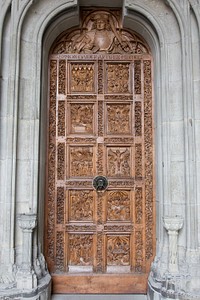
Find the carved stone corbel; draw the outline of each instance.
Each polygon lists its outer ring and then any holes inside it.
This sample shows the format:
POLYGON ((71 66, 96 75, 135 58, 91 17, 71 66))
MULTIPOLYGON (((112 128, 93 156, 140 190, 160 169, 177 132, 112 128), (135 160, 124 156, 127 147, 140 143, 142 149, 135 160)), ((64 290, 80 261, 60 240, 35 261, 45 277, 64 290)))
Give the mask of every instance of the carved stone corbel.
POLYGON ((33 231, 36 226, 37 222, 37 218, 36 214, 21 214, 18 216, 18 220, 19 226, 22 230, 23 235, 22 254, 22 262, 17 272, 16 277, 17 287, 18 289, 29 290, 37 287, 37 280, 32 264, 32 235, 33 231))
POLYGON ((164 226, 168 233, 169 239, 169 258, 168 269, 170 273, 177 273, 179 272, 178 265, 177 243, 178 239, 178 232, 183 226, 183 218, 179 216, 173 217, 172 217, 167 216, 163 218, 164 224, 164 226))

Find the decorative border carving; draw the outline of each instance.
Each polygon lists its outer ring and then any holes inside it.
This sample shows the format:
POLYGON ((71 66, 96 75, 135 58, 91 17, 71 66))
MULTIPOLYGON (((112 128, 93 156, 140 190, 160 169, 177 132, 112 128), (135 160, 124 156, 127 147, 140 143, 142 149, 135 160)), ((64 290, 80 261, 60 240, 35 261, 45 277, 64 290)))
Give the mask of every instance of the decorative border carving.
MULTIPOLYGON (((112 14, 109 10, 105 10, 93 11, 84 11, 84 17, 82 27, 62 33, 57 39, 56 44, 52 50, 52 53, 56 54, 73 53, 78 53, 91 54, 106 52, 106 53, 119 54, 131 53, 134 54, 148 54, 149 52, 148 47, 144 41, 134 32, 129 31, 122 28, 122 24, 119 15, 117 11, 112 11, 112 14)), ((74 54, 70 56, 74 58, 74 54)))
POLYGON ((50 60, 50 96, 49 103, 50 101, 49 108, 49 142, 48 149, 49 147, 48 164, 48 181, 47 216, 47 222, 46 243, 47 259, 50 264, 55 261, 55 255, 54 248, 55 240, 54 242, 55 214, 55 177, 56 147, 55 143, 56 131, 56 103, 57 81, 57 60, 50 60))
POLYGON ((59 60, 59 70, 58 87, 58 93, 61 94, 66 94, 66 61, 64 60, 59 60))
POLYGON ((134 63, 134 90, 135 94, 141 94, 141 87, 142 89, 141 84, 141 61, 139 60, 135 60, 134 63))
POLYGON ((65 136, 65 101, 59 101, 58 104, 58 117, 57 124, 58 136, 65 136))
POLYGON ((152 141, 153 136, 152 113, 152 89, 151 60, 144 60, 144 119, 144 137, 145 171, 145 179, 146 177, 145 184, 145 224, 146 242, 145 246, 146 252, 146 260, 150 259, 153 255, 153 216, 154 218, 153 209, 154 211, 153 204, 153 184, 154 180, 153 175, 153 139, 152 141))
POLYGON ((60 180, 64 180, 65 178, 65 143, 58 143, 57 148, 57 179, 60 180))
POLYGON ((65 191, 64 187, 57 187, 57 215, 56 213, 57 217, 57 224, 64 224, 64 216, 65 210, 64 212, 65 206, 65 191))
POLYGON ((62 271, 66 270, 65 269, 64 254, 64 232, 60 231, 59 230, 56 234, 56 266, 57 270, 62 271))

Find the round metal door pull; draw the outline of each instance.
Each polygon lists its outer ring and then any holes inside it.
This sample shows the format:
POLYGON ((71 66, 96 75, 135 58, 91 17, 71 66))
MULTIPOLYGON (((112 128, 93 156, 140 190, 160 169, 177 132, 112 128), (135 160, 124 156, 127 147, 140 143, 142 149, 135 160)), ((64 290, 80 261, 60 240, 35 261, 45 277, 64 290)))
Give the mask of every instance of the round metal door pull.
POLYGON ((108 184, 108 181, 106 177, 104 176, 98 176, 94 178, 93 181, 93 186, 96 190, 98 192, 103 191, 107 188, 108 184))

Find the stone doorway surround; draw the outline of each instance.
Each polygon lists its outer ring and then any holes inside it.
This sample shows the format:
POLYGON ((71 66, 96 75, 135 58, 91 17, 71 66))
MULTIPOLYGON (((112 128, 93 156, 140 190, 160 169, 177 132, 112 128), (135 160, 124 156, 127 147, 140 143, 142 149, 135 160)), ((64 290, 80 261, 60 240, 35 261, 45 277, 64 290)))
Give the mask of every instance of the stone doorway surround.
MULTIPOLYGON (((47 271, 43 255, 44 201, 46 142, 47 92, 47 71, 49 50, 56 37, 65 30, 79 24, 79 6, 96 5, 96 1, 78 1, 28 0, 18 1, 3 0, 1 4, 0 15, 0 31, 1 105, 0 184, 1 209, 0 214, 0 238, 1 242, 0 257, 0 297, 8 297, 17 299, 50 299, 50 277, 47 271), (20 218, 24 216, 26 224, 20 222, 20 218)), ((155 122, 156 151, 155 156, 156 165, 157 241, 156 255, 149 277, 148 299, 200 299, 200 277, 199 273, 200 263, 200 222, 198 217, 200 213, 200 192, 198 183, 200 179, 199 133, 200 129, 200 104, 199 100, 200 86, 200 48, 199 44, 200 20, 200 3, 196 0, 136 0, 110 1, 103 0, 101 6, 123 7, 123 25, 140 33, 150 46, 154 58, 155 122)))

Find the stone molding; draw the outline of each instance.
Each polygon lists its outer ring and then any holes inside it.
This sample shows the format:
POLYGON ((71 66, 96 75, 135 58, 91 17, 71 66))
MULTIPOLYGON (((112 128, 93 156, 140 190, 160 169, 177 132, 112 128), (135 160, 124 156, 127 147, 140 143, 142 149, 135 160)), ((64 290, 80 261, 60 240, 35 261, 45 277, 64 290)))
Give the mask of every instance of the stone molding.
POLYGON ((32 232, 33 230, 37 225, 37 218, 36 214, 20 214, 18 217, 18 219, 19 225, 23 232, 32 232))

